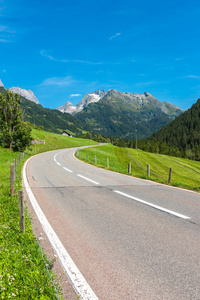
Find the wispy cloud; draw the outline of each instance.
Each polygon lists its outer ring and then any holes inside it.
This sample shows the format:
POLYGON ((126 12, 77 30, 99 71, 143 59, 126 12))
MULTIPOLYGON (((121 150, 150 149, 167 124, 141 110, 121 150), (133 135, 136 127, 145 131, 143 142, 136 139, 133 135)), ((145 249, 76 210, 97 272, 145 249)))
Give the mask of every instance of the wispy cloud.
POLYGON ((63 87, 67 87, 75 83, 76 83, 76 79, 75 81, 71 76, 68 76, 64 77, 54 77, 45 79, 39 86, 52 86, 63 87))
POLYGON ((62 59, 58 59, 48 54, 46 50, 41 50, 40 53, 42 56, 47 58, 51 60, 56 62, 67 63, 73 62, 78 63, 90 64, 95 65, 99 65, 104 63, 102 62, 94 62, 83 60, 74 59, 70 60, 62 59))
POLYGON ((10 41, 8 39, 0 38, 0 42, 3 43, 9 43, 10 41))
POLYGON ((134 85, 137 87, 142 87, 149 86, 157 84, 159 84, 159 82, 157 81, 151 81, 147 82, 139 82, 134 85))
POLYGON ((82 96, 82 94, 71 94, 69 97, 69 98, 82 96))
POLYGON ((109 40, 111 40, 121 35, 121 33, 116 33, 115 35, 109 38, 109 40))
POLYGON ((60 59, 54 58, 54 57, 48 54, 45 50, 41 50, 40 53, 42 56, 47 58, 53 61, 65 63, 68 63, 69 61, 70 60, 60 59))
POLYGON ((102 62, 94 62, 82 60, 72 60, 73 62, 82 63, 96 65, 100 65, 105 63, 102 62))
POLYGON ((13 35, 14 33, 15 35, 16 31, 12 30, 7 26, 3 25, 0 25, 0 42, 3 43, 7 43, 11 42, 11 39, 10 39, 13 35))
POLYGON ((183 76, 177 77, 181 79, 184 78, 182 79, 186 78, 187 80, 187 78, 192 79, 198 79, 199 81, 200 77, 200 76, 194 75, 187 75, 183 76))

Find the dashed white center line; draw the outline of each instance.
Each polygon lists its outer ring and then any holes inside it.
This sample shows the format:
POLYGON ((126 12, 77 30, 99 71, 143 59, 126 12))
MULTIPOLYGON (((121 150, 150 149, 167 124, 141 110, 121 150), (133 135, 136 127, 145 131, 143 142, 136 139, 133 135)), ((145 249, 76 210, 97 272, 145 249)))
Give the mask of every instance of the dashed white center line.
POLYGON ((162 211, 175 216, 183 219, 192 219, 189 217, 175 212, 164 208, 153 204, 140 199, 124 193, 116 190, 114 192, 126 197, 132 199, 136 201, 144 204, 154 208, 162 211))
POLYGON ((62 165, 58 162, 55 162, 60 166, 62 165))
POLYGON ((76 175, 88 181, 98 185, 99 183, 88 178, 79 174, 76 175))
POLYGON ((73 173, 73 171, 65 167, 62 168, 69 172, 73 173))

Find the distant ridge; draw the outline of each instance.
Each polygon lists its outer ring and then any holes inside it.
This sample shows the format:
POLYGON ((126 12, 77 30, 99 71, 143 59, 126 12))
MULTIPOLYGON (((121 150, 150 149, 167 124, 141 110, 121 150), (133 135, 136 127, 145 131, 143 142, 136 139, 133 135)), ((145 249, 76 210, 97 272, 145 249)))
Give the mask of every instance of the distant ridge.
POLYGON ((174 119, 183 112, 180 108, 168 102, 161 102, 149 93, 140 94, 134 93, 132 94, 127 92, 123 93, 119 92, 116 90, 111 89, 102 96, 99 100, 84 107, 83 110, 75 114, 76 118, 92 127, 98 134, 120 138, 135 139, 137 134, 138 138, 146 138, 157 130, 158 130, 174 119))
POLYGON ((94 103, 99 101, 106 93, 104 90, 96 90, 95 92, 87 93, 86 94, 79 103, 75 106, 69 101, 62 106, 61 106, 56 109, 62 112, 66 112, 71 114, 75 114, 81 111, 87 106, 91 103, 94 103))

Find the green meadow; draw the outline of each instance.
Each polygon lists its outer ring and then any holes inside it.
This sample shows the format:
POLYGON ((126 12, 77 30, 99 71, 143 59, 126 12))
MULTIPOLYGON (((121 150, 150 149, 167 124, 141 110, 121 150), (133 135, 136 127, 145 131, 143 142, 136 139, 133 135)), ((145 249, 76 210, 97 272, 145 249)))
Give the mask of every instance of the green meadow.
POLYGON ((101 146, 91 147, 86 149, 82 149, 78 151, 77 156, 80 159, 91 164, 95 165, 95 155, 96 157, 96 166, 107 169, 117 172, 145 179, 149 179, 158 182, 192 190, 200 192, 200 162, 169 156, 164 155, 145 152, 139 149, 122 148, 109 144, 101 146), (171 183, 168 182, 169 178, 169 169, 172 168, 172 172, 171 183), (150 166, 150 177, 147 176, 147 167, 148 163, 150 166), (128 173, 128 165, 131 161, 131 174, 128 173), (109 167, 107 164, 107 158, 109 161, 109 167))
POLYGON ((32 135, 34 139, 44 140, 46 145, 40 144, 34 144, 25 151, 28 153, 24 159, 21 154, 21 160, 19 163, 19 153, 13 152, 7 149, 0 148, 0 299, 39 299, 44 300, 51 299, 63 299, 61 290, 58 284, 59 280, 55 276, 51 270, 53 262, 49 261, 44 254, 42 255, 40 247, 36 240, 29 215, 27 209, 25 212, 25 233, 21 233, 20 226, 18 191, 22 188, 22 170, 25 160, 32 154, 58 149, 96 144, 94 141, 82 139, 66 137, 51 133, 38 130, 33 130, 32 135), (13 196, 10 195, 10 168, 11 164, 16 157, 17 159, 17 171, 15 175, 15 192, 13 196), (54 283, 52 283, 52 278, 54 283))

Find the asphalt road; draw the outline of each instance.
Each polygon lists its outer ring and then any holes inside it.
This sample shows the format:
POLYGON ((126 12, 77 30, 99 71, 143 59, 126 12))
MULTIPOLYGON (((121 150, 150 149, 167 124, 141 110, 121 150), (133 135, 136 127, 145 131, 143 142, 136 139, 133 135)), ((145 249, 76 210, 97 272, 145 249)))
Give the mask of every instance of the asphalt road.
POLYGON ((134 299, 155 300, 159 299, 166 300, 200 300, 200 195, 196 193, 166 186, 149 181, 142 180, 96 168, 79 161, 72 156, 76 149, 68 149, 49 152, 36 156, 29 161, 27 169, 28 180, 34 195, 48 220, 71 257, 98 298, 103 300, 134 299))

